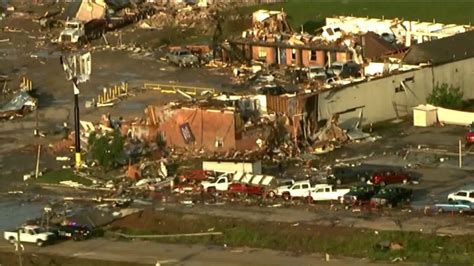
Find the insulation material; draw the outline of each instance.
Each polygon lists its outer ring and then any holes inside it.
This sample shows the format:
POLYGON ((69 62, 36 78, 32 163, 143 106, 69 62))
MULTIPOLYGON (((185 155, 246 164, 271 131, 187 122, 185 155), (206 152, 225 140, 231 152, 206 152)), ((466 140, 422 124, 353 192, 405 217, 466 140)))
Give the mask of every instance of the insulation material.
POLYGON ((437 111, 438 121, 447 124, 461 125, 465 126, 469 125, 474 122, 474 112, 467 112, 448 109, 440 107, 436 107, 437 111))

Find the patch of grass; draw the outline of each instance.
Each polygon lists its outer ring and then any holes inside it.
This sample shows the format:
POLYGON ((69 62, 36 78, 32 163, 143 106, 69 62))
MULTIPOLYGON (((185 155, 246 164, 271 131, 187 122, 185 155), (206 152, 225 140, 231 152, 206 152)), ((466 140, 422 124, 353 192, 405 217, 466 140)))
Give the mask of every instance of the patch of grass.
MULTIPOLYGON (((201 215, 196 217, 191 221, 181 221, 185 224, 192 221, 193 225, 189 225, 187 230, 195 232, 205 232, 210 228, 224 233, 220 236, 188 237, 160 238, 156 241, 168 243, 217 245, 226 245, 230 247, 239 247, 243 246, 295 252, 300 253, 326 253, 336 255, 356 257, 363 257, 375 260, 387 261, 397 257, 405 258, 410 261, 433 263, 468 263, 474 261, 474 244, 471 240, 472 236, 456 236, 450 237, 416 232, 380 231, 377 235, 371 230, 320 226, 301 224, 294 226, 287 223, 253 222, 236 219, 201 215), (392 241, 398 243, 404 248, 400 250, 381 250, 376 244, 392 241)), ((164 225, 172 223, 180 223, 174 220, 181 218, 174 213, 160 213, 160 225, 166 227, 168 231, 160 230, 159 234, 172 234, 183 231, 183 224, 173 227, 164 225)), ((112 230, 118 230, 127 234, 150 234, 157 233, 156 230, 134 229, 132 225, 126 228, 112 227, 112 230)))
POLYGON ((305 31, 309 32, 324 25, 324 21, 325 17, 334 16, 355 16, 381 18, 403 18, 406 20, 417 20, 429 22, 436 18, 436 22, 445 23, 468 24, 474 20, 474 6, 471 1, 455 0, 450 1, 432 0, 417 1, 395 0, 381 0, 377 1, 357 0, 316 0, 312 1, 306 0, 288 0, 286 3, 256 6, 257 7, 243 8, 246 12, 250 13, 256 10, 261 9, 281 10, 283 8, 288 14, 289 22, 294 29, 299 29, 300 25, 304 25, 305 31))
POLYGON ((77 182, 86 186, 88 186, 92 185, 92 181, 88 179, 83 178, 76 175, 72 169, 62 169, 53 171, 47 173, 42 176, 38 177, 37 182, 40 183, 54 184, 58 184, 62 181, 66 181, 71 180, 69 181, 77 182))

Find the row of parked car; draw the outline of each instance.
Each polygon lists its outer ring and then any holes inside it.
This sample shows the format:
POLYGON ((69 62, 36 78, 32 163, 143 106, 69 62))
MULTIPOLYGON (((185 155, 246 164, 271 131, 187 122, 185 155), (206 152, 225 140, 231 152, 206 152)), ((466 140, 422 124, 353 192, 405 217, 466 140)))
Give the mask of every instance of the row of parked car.
MULTIPOLYGON (((277 178, 273 176, 238 173, 231 174, 225 173, 215 176, 212 172, 188 175, 188 181, 175 186, 174 191, 181 193, 192 192, 207 193, 224 193, 232 195, 239 195, 272 198, 280 198, 286 201, 294 199, 302 199, 307 202, 326 201, 338 201, 347 206, 360 205, 365 205, 394 207, 412 202, 413 190, 403 184, 417 181, 413 174, 402 168, 386 168, 380 171, 380 166, 363 165, 354 167, 350 166, 335 167, 321 180, 315 181, 311 180, 297 181, 291 178, 277 178)), ((447 202, 434 204, 431 208, 439 212, 471 212, 474 208, 474 190, 461 190, 448 195, 447 202)))
MULTIPOLYGON (((267 175, 258 175, 239 173, 225 173, 215 176, 210 173, 206 173, 196 174, 196 172, 186 175, 185 182, 179 182, 174 188, 174 192, 183 193, 189 192, 194 193, 202 193, 206 192, 211 193, 226 193, 232 195, 249 195, 272 198, 281 198, 287 201, 297 198, 302 198, 309 202, 320 201, 339 201, 343 202, 344 196, 351 193, 358 197, 357 201, 366 201, 379 192, 377 188, 396 183, 404 184, 409 182, 410 178, 409 174, 400 170, 372 171, 365 169, 360 171, 352 167, 339 167, 333 169, 332 173, 327 176, 325 182, 315 182, 311 180, 297 181, 290 178, 285 179, 267 175), (347 185, 362 182, 362 186, 356 186, 349 190, 347 185), (358 196, 354 194, 364 191, 367 191, 365 195, 358 196), (372 193, 369 198, 370 191, 372 193)), ((411 197, 411 190, 400 187, 388 187, 380 192, 380 197, 385 197, 385 200, 375 200, 376 205, 384 205, 393 206, 398 204, 400 198, 404 201, 409 201, 411 197)))

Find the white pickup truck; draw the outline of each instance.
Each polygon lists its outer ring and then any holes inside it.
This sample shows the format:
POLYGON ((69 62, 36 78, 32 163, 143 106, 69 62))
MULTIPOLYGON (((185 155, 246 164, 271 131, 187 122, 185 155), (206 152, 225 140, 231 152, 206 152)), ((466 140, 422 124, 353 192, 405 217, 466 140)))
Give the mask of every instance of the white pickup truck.
POLYGON ((293 185, 285 187, 279 187, 276 194, 279 196, 283 197, 284 200, 290 200, 293 198, 305 198, 309 196, 311 191, 316 188, 317 185, 313 186, 309 180, 304 180, 306 181, 299 181, 294 183, 293 185))
MULTIPOLYGON (((39 227, 40 226, 36 226, 30 225, 32 226, 26 226, 19 228, 20 242, 34 243, 38 246, 42 246, 47 243, 54 241, 55 237, 55 234, 51 232, 46 232, 39 227)), ((4 238, 13 244, 17 242, 18 231, 4 231, 4 238)))
POLYGON ((215 180, 211 181, 202 181, 201 184, 203 191, 213 192, 220 191, 227 191, 229 188, 230 183, 231 185, 230 177, 229 179, 228 174, 223 174, 218 176, 215 180))
POLYGON ((310 191, 308 196, 306 198, 308 202, 321 201, 341 200, 344 194, 348 193, 351 189, 335 189, 332 185, 322 184, 318 184, 320 185, 316 185, 314 189, 310 191))

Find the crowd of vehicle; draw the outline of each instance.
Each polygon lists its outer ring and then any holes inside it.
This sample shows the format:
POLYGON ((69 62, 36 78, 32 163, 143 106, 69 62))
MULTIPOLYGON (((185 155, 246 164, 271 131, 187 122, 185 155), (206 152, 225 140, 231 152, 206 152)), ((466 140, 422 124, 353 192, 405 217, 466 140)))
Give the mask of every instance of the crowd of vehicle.
MULTIPOLYGON (((236 173, 222 173, 197 170, 184 174, 174 183, 173 192, 181 194, 198 194, 208 193, 214 195, 226 195, 232 198, 239 197, 257 197, 272 200, 281 200, 285 201, 300 200, 308 203, 323 202, 329 202, 341 204, 347 209, 355 207, 367 206, 372 208, 404 206, 408 207, 413 199, 414 193, 411 185, 419 182, 411 174, 403 169, 381 169, 377 168, 344 166, 333 168, 324 179, 295 181, 291 178, 282 178, 269 175, 236 173)), ((433 204, 429 207, 430 211, 468 213, 474 210, 474 190, 462 190, 449 194, 445 202, 433 204)))

